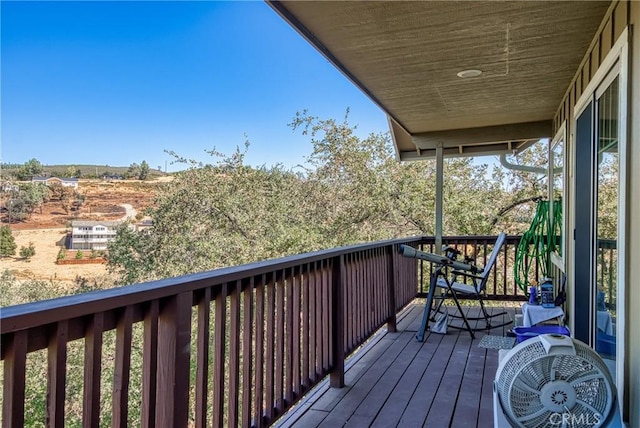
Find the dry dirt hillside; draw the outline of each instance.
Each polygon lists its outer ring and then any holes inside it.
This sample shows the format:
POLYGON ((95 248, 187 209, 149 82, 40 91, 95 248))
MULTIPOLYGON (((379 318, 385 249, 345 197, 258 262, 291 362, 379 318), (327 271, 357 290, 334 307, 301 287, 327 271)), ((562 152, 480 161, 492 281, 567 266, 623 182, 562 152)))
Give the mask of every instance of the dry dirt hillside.
MULTIPOLYGON (((136 212, 141 213, 152 203, 157 190, 161 185, 160 181, 139 182, 126 180, 109 182, 88 180, 80 181, 78 192, 86 198, 79 210, 65 213, 59 201, 52 201, 45 203, 41 210, 34 212, 30 218, 22 222, 9 224, 19 248, 34 243, 37 253, 29 262, 18 257, 18 251, 14 257, 0 259, 0 272, 9 268, 18 278, 25 279, 57 280, 65 282, 72 281, 78 276, 90 278, 106 274, 106 267, 102 264, 68 265, 56 265, 56 257, 65 239, 71 221, 76 219, 89 220, 115 220, 125 217, 126 211, 122 205, 130 204, 136 212)), ((2 224, 7 224, 6 212, 2 214, 2 224)))

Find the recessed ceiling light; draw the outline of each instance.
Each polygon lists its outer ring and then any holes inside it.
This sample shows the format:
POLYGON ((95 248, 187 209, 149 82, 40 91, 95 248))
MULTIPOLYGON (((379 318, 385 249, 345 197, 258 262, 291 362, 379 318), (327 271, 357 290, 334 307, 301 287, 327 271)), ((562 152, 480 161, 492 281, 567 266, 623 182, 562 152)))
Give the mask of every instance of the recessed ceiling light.
POLYGON ((468 70, 463 70, 457 73, 457 76, 461 78, 471 78, 480 76, 482 73, 482 71, 477 69, 466 69, 468 70))

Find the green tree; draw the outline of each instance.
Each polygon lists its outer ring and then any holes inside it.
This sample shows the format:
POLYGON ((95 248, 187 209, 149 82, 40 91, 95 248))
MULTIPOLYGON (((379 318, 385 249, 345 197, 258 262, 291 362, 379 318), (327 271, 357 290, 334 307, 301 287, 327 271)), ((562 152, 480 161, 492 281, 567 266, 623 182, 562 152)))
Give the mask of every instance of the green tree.
POLYGON ((140 166, 136 163, 132 163, 127 170, 124 177, 128 179, 139 178, 140 174, 140 166))
POLYGON ((5 204, 8 214, 8 218, 10 223, 16 221, 22 221, 28 218, 31 212, 31 208, 27 200, 22 197, 23 196, 19 194, 14 197, 8 199, 5 204))
POLYGON ((81 177, 81 172, 79 168, 73 165, 66 168, 64 175, 66 177, 81 177))
POLYGON ((19 168, 17 172, 17 176, 18 180, 24 180, 22 181, 31 180, 35 176, 41 175, 43 171, 42 165, 37 159, 33 158, 28 161, 20 168, 19 168))
POLYGON ((75 259, 79 259, 78 260, 83 258, 83 254, 82 250, 78 250, 76 253, 75 259))
POLYGON ((140 165, 139 169, 138 178, 140 180, 146 180, 149 178, 150 168, 148 163, 144 160, 143 160, 140 165))
POLYGON ((119 229, 115 242, 110 243, 108 257, 109 268, 126 283, 147 279, 171 276, 237 264, 320 248, 315 222, 309 221, 308 214, 314 210, 306 209, 306 182, 297 175, 278 166, 271 168, 253 168, 243 164, 245 152, 238 150, 227 158, 213 150, 210 154, 220 160, 215 165, 204 165, 194 162, 191 167, 177 175, 175 180, 165 185, 165 191, 160 192, 149 214, 153 219, 153 227, 149 231, 137 232, 124 225, 119 229))
MULTIPOLYGON (((216 160, 210 164, 182 158, 169 152, 188 168, 177 174, 172 182, 165 184, 148 213, 153 219, 153 228, 141 233, 123 225, 109 247, 108 268, 123 284, 171 276, 355 243, 418 234, 430 235, 434 233, 435 161, 397 162, 389 133, 359 136, 348 120, 319 119, 304 112, 297 115, 290 126, 311 139, 313 150, 304 166, 296 170, 286 169, 280 165, 254 168, 243 163, 249 144, 228 156, 215 151, 208 152, 216 160)), ((522 189, 518 197, 531 196, 544 186, 528 176, 499 170, 489 171, 488 165, 480 165, 467 157, 445 160, 444 211, 444 234, 486 234, 496 232, 506 217, 501 212, 514 189, 522 189)))
POLYGON ((21 257, 29 261, 36 253, 35 247, 33 242, 30 242, 28 246, 22 246, 19 253, 21 257))
POLYGON ((5 225, 0 227, 0 257, 7 257, 15 255, 17 245, 11 231, 9 227, 5 225))
POLYGON ((26 207, 30 215, 36 208, 40 208, 40 212, 42 213, 42 208, 44 203, 49 200, 50 196, 50 191, 48 187, 42 183, 28 183, 20 187, 21 189, 20 196, 24 199, 26 207))

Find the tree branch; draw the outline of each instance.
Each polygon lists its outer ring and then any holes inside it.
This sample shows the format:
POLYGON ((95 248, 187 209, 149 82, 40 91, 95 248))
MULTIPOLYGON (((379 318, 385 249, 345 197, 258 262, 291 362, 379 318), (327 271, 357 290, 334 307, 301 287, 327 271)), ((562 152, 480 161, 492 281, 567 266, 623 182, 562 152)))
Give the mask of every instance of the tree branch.
POLYGON ((516 201, 504 208, 499 211, 493 218, 490 225, 491 230, 498 223, 499 218, 520 205, 530 202, 536 202, 542 199, 542 196, 536 196, 516 201))

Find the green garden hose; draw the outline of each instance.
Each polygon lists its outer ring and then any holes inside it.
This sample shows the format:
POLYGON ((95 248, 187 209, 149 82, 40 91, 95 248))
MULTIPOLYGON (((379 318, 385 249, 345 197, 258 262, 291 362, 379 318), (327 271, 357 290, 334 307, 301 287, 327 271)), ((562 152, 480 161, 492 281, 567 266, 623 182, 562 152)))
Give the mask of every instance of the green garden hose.
POLYGON ((549 216, 549 201, 539 199, 535 214, 530 227, 522 236, 517 248, 514 266, 514 278, 519 287, 528 295, 529 278, 532 274, 534 278, 536 266, 540 266, 543 277, 549 276, 550 267, 550 253, 555 251, 559 253, 561 249, 560 243, 557 238, 561 236, 562 214, 562 206, 561 201, 554 202, 553 216, 549 216))

